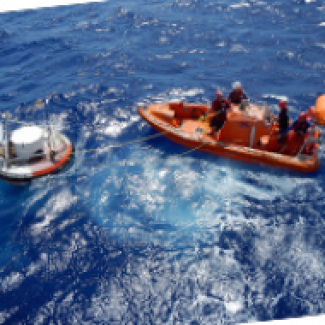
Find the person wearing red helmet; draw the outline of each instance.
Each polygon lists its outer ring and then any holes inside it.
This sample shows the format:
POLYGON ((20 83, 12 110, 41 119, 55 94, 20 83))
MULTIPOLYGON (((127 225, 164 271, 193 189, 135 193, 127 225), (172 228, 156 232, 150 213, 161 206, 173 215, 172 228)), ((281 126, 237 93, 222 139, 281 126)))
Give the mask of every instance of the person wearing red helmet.
POLYGON ((219 91, 215 94, 216 96, 214 100, 213 99, 211 111, 208 116, 212 116, 212 118, 210 122, 210 126, 214 128, 214 131, 209 133, 208 135, 212 135, 217 132, 222 128, 225 123, 227 119, 227 112, 230 108, 230 104, 229 103, 224 97, 222 92, 220 91, 219 91))
POLYGON ((278 117, 279 125, 279 131, 280 133, 288 128, 289 124, 289 120, 288 113, 287 103, 284 99, 279 102, 279 106, 280 110, 278 117))

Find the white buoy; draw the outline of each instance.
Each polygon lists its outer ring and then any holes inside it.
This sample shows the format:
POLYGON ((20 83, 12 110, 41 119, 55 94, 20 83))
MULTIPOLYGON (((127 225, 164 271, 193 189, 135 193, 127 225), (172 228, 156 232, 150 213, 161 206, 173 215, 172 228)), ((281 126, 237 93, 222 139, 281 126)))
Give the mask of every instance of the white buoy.
POLYGON ((9 124, 10 115, 6 112, 5 119, 5 128, 0 124, 0 179, 12 184, 19 185, 27 184, 34 179, 59 172, 68 166, 72 162, 74 155, 74 146, 70 139, 63 135, 50 129, 49 130, 36 126, 25 126, 11 132, 9 124))
POLYGON ((37 152, 44 149, 43 133, 43 129, 39 127, 35 126, 27 126, 16 130, 12 132, 11 137, 11 141, 15 148, 17 157, 20 158, 29 158, 33 156, 37 152))

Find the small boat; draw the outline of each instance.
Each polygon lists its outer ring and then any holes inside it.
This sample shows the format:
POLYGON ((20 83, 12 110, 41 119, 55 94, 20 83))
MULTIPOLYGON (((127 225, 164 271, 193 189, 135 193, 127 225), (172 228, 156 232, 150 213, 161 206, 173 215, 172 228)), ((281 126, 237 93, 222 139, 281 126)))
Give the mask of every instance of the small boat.
MULTIPOLYGON (((277 120, 266 104, 265 106, 246 103, 246 105, 232 105, 227 115, 227 121, 221 130, 215 135, 207 135, 210 133, 209 118, 204 121, 201 117, 209 111, 210 107, 204 104, 186 103, 179 101, 152 104, 138 109, 140 116, 155 129, 174 142, 203 151, 252 163, 281 167, 303 172, 314 172, 320 167, 319 150, 321 143, 321 130, 316 126, 309 129, 306 135, 296 142, 292 141, 285 153, 279 153, 280 146, 278 142, 279 128, 277 120)), ((325 95, 319 98, 313 111, 308 118, 314 119, 318 125, 325 125, 325 95)))
POLYGON ((27 183, 36 178, 59 172, 69 165, 72 160, 74 147, 73 143, 64 135, 49 128, 44 128, 37 126, 23 126, 11 132, 9 124, 9 115, 6 113, 6 127, 4 131, 1 123, 0 132, 0 179, 16 185, 22 185, 27 183))

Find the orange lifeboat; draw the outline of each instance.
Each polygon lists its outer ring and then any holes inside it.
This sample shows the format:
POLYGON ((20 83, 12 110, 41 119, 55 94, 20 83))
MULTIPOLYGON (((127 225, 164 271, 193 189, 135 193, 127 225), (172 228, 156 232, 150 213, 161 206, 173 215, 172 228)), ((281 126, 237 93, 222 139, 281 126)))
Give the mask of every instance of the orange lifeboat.
MULTIPOLYGON (((227 115, 227 121, 221 130, 215 135, 208 135, 210 128, 208 119, 202 120, 201 116, 207 113, 210 109, 209 105, 186 103, 181 101, 150 104, 138 109, 140 116, 159 132, 163 133, 169 139, 180 144, 210 153, 241 160, 247 162, 287 168, 303 172, 314 172, 320 167, 320 161, 318 155, 321 139, 321 132, 317 127, 313 127, 306 135, 298 140, 290 133, 287 138, 289 139, 286 143, 286 150, 282 153, 278 139, 279 131, 277 122, 273 115, 267 107, 250 104, 243 108, 233 104, 227 115)), ((311 117, 325 125, 325 95, 323 101, 315 109, 311 117)))

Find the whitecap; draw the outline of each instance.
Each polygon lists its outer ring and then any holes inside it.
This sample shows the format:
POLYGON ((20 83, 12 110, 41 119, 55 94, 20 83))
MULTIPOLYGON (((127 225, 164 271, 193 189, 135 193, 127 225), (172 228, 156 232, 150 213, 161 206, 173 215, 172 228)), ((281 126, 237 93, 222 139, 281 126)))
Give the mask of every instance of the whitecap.
POLYGON ((161 59, 169 59, 173 58, 173 55, 167 54, 165 55, 156 55, 156 58, 161 59))
POLYGON ((204 90, 199 88, 194 88, 189 90, 185 90, 178 88, 176 88, 170 91, 170 93, 171 96, 178 96, 183 98, 188 97, 195 96, 199 94, 203 94, 204 92, 204 90))
POLYGON ((109 29, 96 29, 96 32, 105 32, 111 30, 109 29))
POLYGON ((119 121, 115 119, 110 121, 108 126, 101 130, 98 130, 99 133, 103 133, 103 134, 115 137, 118 137, 123 131, 125 129, 130 125, 133 123, 131 122, 123 121, 119 121))
POLYGON ((252 6, 248 3, 242 2, 244 3, 240 3, 228 6, 231 8, 236 8, 234 9, 239 8, 245 7, 249 7, 252 6))
POLYGON ((230 52, 243 52, 248 53, 248 50, 243 46, 239 44, 236 44, 232 46, 230 50, 230 52))
POLYGON ((263 94, 262 97, 265 98, 273 98, 279 100, 284 100, 288 101, 289 99, 289 98, 283 95, 271 94, 263 94))
POLYGON ((233 313, 236 313, 242 309, 243 309, 243 304, 241 302, 237 301, 232 301, 230 302, 225 302, 225 306, 227 310, 233 313))
POLYGON ((61 191, 56 195, 49 199, 47 203, 43 208, 39 209, 36 215, 36 220, 39 220, 33 226, 32 231, 34 235, 42 233, 44 229, 48 227, 52 221, 56 219, 61 213, 69 208, 73 204, 77 201, 77 197, 72 195, 72 193, 68 189, 64 189, 66 190, 61 191))
POLYGON ((220 42, 216 45, 220 47, 225 47, 226 45, 227 44, 223 41, 220 42))
POLYGON ((9 276, 5 277, 0 283, 1 283, 1 288, 3 292, 9 291, 12 290, 20 285, 24 278, 24 277, 21 273, 17 272, 12 272, 9 276))
POLYGON ((15 314, 19 309, 19 306, 16 306, 12 308, 7 308, 6 310, 2 311, 0 311, 0 323, 3 324, 4 324, 7 319, 9 319, 10 316, 15 314))
POLYGON ((165 36, 163 36, 159 38, 159 42, 161 43, 165 43, 169 42, 169 38, 165 36))
POLYGON ((87 22, 81 22, 77 24, 76 27, 78 29, 86 28, 89 27, 89 23, 87 22))

